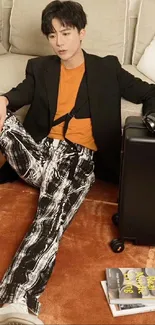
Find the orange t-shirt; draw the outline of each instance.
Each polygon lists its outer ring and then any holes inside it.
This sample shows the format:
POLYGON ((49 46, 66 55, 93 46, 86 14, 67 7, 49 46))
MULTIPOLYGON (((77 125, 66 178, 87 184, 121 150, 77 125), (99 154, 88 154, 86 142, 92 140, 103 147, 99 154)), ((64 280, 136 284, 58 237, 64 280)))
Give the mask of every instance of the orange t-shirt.
MULTIPOLYGON (((56 114, 54 120, 59 118, 70 111, 74 107, 78 91, 83 75, 85 71, 85 66, 83 62, 81 65, 73 69, 66 69, 62 63, 61 68, 59 88, 56 114)), ((68 128, 66 134, 66 138, 70 140, 71 142, 76 143, 96 151, 97 149, 92 133, 92 128, 91 119, 89 118, 77 119, 73 117, 68 124, 68 128)), ((64 140, 63 133, 64 122, 52 127, 48 136, 48 137, 56 139, 64 140)))

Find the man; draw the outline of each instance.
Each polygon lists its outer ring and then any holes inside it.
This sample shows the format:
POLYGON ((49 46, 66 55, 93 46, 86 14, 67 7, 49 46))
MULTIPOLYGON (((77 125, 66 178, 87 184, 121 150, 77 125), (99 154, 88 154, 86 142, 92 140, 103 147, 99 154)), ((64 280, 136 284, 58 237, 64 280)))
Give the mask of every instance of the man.
POLYGON ((0 324, 43 324, 38 318, 40 304, 38 300, 45 287, 54 267, 56 255, 62 235, 84 199, 94 181, 94 152, 99 152, 104 158, 105 166, 110 169, 118 162, 120 153, 121 129, 120 101, 122 97, 135 103, 143 103, 143 114, 155 111, 155 86, 141 81, 122 69, 120 64, 115 56, 108 56, 103 58, 85 53, 80 46, 85 34, 85 28, 87 21, 86 16, 81 5, 75 2, 69 1, 62 2, 58 0, 50 3, 44 10, 42 14, 42 30, 57 55, 32 59, 28 61, 25 80, 15 88, 0 97, 0 125, 1 129, 0 146, 7 160, 20 177, 28 183, 40 189, 37 212, 30 230, 26 235, 9 268, 3 277, 0 288, 0 302, 2 306, 0 310, 0 324), (23 126, 11 112, 27 104, 31 104, 23 126))

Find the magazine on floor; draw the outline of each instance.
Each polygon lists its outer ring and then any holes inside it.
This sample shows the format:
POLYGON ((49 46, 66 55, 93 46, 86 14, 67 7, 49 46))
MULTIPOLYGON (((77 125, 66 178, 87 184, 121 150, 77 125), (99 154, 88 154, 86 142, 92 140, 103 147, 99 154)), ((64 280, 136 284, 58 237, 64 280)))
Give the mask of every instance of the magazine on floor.
POLYGON ((115 317, 129 315, 133 314, 144 313, 148 312, 155 311, 155 304, 153 305, 134 304, 125 304, 127 305, 119 304, 110 304, 109 302, 107 288, 107 282, 104 280, 105 281, 101 281, 101 285, 105 294, 105 295, 107 299, 108 304, 113 316, 115 317))
POLYGON ((145 305, 151 305, 155 304, 155 268, 106 268, 106 278, 108 290, 108 294, 109 302, 115 304, 137 304, 141 303, 145 305))

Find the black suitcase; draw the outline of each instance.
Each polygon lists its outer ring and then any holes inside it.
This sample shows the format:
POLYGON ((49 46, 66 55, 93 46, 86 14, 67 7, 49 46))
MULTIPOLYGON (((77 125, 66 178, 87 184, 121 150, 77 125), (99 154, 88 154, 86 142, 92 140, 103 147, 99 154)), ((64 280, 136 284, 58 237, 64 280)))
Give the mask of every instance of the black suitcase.
POLYGON ((124 240, 131 240, 138 245, 155 245, 155 135, 152 135, 143 124, 141 117, 128 117, 126 120, 123 132, 121 166, 119 188, 118 210, 118 214, 114 215, 112 218, 114 224, 118 225, 120 238, 112 240, 110 244, 113 251, 116 252, 120 252, 124 250, 124 240))

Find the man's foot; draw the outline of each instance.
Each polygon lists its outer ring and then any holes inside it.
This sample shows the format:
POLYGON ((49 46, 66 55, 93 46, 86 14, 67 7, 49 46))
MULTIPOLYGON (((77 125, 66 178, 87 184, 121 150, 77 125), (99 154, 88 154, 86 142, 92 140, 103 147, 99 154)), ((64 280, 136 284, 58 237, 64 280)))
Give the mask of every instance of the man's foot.
POLYGON ((29 313, 26 305, 21 304, 17 303, 11 303, 6 306, 4 306, 0 308, 0 325, 44 325, 42 321, 38 319, 38 317, 29 313))

